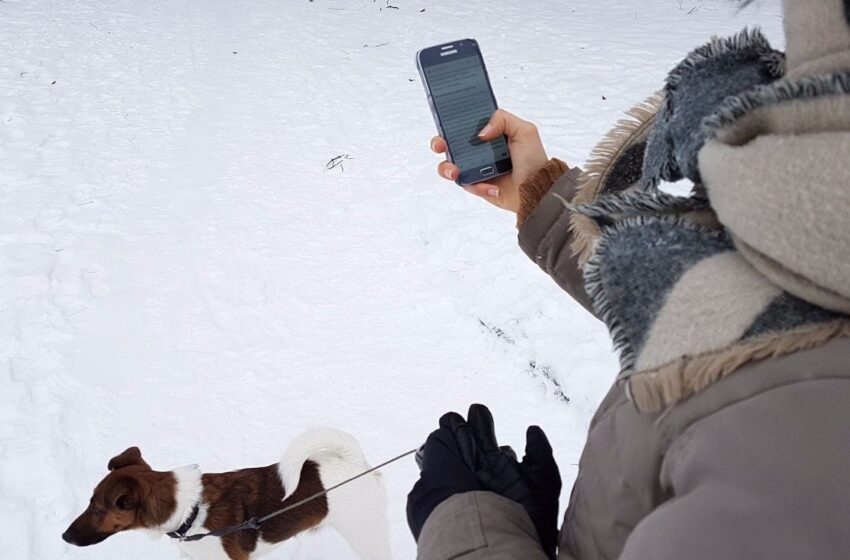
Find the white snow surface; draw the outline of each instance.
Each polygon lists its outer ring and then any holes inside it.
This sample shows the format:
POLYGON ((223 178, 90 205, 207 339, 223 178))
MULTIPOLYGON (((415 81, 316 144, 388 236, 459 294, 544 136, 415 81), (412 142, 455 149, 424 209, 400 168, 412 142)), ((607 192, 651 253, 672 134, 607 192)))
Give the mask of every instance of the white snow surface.
MULTIPOLYGON (((464 37, 479 39, 500 105, 538 124, 550 155, 580 165, 622 112, 660 87, 669 68, 713 34, 730 34, 758 22, 777 47, 783 44, 778 0, 737 12, 731 2, 683 0, 253 0, 242 2, 211 0, 1 0, 0 5, 0 503, 0 559, 171 559, 180 556, 172 541, 126 532, 91 548, 70 548, 59 535, 83 508, 110 458, 133 444, 160 471, 195 462, 208 472, 275 463, 291 440, 308 426, 329 425, 356 435, 372 465, 420 444, 443 412, 481 401, 492 408, 502 440, 521 449, 526 425, 541 424, 552 441, 564 477, 564 509, 591 416, 618 370, 605 328, 566 295, 518 250, 512 218, 435 176, 436 158, 426 147, 435 130, 412 59, 419 48, 464 37), (324 170, 329 159, 348 154, 343 168, 324 170), (571 401, 558 397, 548 371, 571 401)), ((410 458, 385 469, 396 558, 414 558, 416 548, 405 523, 405 499, 419 472, 410 458)), ((297 537, 268 558, 344 559, 353 555, 331 529, 297 537)))

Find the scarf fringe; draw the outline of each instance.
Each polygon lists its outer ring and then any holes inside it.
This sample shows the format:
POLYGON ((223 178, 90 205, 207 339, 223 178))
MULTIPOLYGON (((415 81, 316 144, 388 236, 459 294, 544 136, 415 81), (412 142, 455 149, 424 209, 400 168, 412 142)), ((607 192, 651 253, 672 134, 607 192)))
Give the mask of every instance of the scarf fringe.
POLYGON ((778 77, 784 75, 786 62, 784 53, 773 49, 768 40, 757 26, 753 28, 744 28, 741 32, 729 37, 713 37, 709 43, 692 51, 670 74, 667 79, 667 89, 674 89, 678 86, 685 74, 706 61, 726 53, 750 50, 757 56, 759 61, 764 62, 773 76, 778 77))
POLYGON ((633 345, 613 304, 607 296, 603 282, 603 274, 600 269, 606 242, 611 236, 635 227, 641 227, 651 223, 670 223, 679 228, 695 231, 714 238, 726 237, 724 230, 716 230, 678 216, 634 216, 617 222, 603 230, 596 250, 584 266, 583 271, 586 292, 592 303, 596 314, 608 327, 612 338, 615 352, 619 355, 621 368, 620 379, 627 377, 635 367, 637 356, 637 350, 633 345))
POLYGON ((686 197, 676 196, 657 190, 649 191, 633 191, 602 197, 593 202, 575 207, 575 211, 591 218, 609 217, 614 216, 624 217, 649 213, 659 214, 680 213, 706 209, 708 205, 708 199, 699 193, 686 197))
POLYGON ((661 367, 638 373, 625 379, 631 399, 642 412, 658 412, 691 396, 733 373, 749 362, 778 357, 822 346, 833 339, 850 337, 850 320, 841 319, 830 323, 815 325, 780 333, 769 334, 754 340, 739 342, 727 348, 696 356, 686 356, 661 367))
MULTIPOLYGON (((731 37, 713 37, 709 43, 692 51, 684 60, 671 71, 667 78, 664 90, 666 97, 658 116, 659 121, 668 123, 673 115, 673 99, 683 80, 697 68, 705 62, 728 53, 736 52, 748 55, 756 61, 765 65, 773 80, 781 78, 785 72, 785 56, 782 52, 774 50, 759 28, 746 28, 731 37)), ((642 183, 646 189, 655 187, 662 181, 676 181, 682 178, 683 174, 678 161, 672 152, 672 146, 668 144, 668 152, 658 168, 644 176, 642 183)), ((698 133, 705 137, 706 129, 701 128, 698 133)))
POLYGON ((845 95, 850 94, 850 72, 843 72, 828 75, 809 77, 793 80, 781 80, 770 84, 757 87, 752 90, 724 101, 715 113, 705 119, 702 125, 704 135, 710 139, 716 137, 722 128, 732 124, 754 110, 769 105, 790 101, 811 99, 833 95, 845 95))
MULTIPOLYGON (((597 199, 616 161, 634 142, 635 138, 640 138, 650 129, 664 100, 663 93, 657 92, 649 98, 626 112, 627 118, 620 120, 617 124, 592 151, 573 201, 575 205, 590 203, 597 199)), ((596 243, 601 234, 600 228, 594 220, 578 213, 572 213, 570 227, 574 237, 571 248, 573 254, 578 256, 579 266, 583 266, 593 254, 596 243)))
POLYGON ((692 66, 698 63, 725 53, 751 49, 764 60, 775 62, 776 54, 782 59, 786 58, 782 53, 773 49, 759 27, 745 28, 738 33, 729 37, 712 37, 709 43, 694 50, 680 66, 692 66))

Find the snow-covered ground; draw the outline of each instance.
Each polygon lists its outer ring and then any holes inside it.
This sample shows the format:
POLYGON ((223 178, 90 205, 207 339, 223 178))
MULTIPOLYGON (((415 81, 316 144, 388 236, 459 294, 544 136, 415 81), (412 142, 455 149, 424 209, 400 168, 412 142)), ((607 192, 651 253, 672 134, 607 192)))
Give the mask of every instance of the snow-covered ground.
MULTIPOLYGON (((66 546, 59 535, 87 502, 110 457, 135 444, 156 469, 199 463, 207 472, 274 463, 292 438, 308 426, 323 424, 345 429, 358 437, 373 464, 420 444, 441 413, 479 401, 491 405, 504 442, 520 446, 526 425, 539 422, 552 439, 565 481, 565 506, 589 419, 618 369, 604 328, 561 291, 517 249, 512 219, 435 176, 436 158, 426 149, 434 128, 412 59, 417 49, 464 36, 480 40, 500 105, 538 123, 550 154, 579 165, 623 110, 652 93, 679 58, 713 34, 729 34, 757 21, 781 47, 781 15, 777 0, 738 13, 724 0, 251 0, 247 2, 186 0, 0 0, 0 559, 171 559, 179 556, 172 542, 127 533, 85 550, 66 546), (348 154, 343 167, 325 170, 328 159, 348 154)), ((415 556, 404 515, 405 496, 418 474, 412 459, 386 469, 396 558, 415 556)), ((352 555, 332 530, 303 535, 271 558, 342 559, 352 555)))

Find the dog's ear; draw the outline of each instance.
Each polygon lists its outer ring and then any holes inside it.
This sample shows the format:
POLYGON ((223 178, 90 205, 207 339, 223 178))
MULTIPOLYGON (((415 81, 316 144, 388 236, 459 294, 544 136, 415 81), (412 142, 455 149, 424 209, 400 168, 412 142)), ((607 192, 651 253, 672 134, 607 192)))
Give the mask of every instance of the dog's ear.
POLYGON ((139 486, 137 481, 129 477, 120 477, 111 480, 105 490, 106 503, 110 507, 126 511, 131 511, 136 509, 139 503, 139 486))
POLYGON ((150 467, 143 459, 139 448, 134 446, 127 449, 125 451, 111 459, 108 464, 108 470, 113 471, 125 467, 133 465, 139 465, 149 469, 150 467))

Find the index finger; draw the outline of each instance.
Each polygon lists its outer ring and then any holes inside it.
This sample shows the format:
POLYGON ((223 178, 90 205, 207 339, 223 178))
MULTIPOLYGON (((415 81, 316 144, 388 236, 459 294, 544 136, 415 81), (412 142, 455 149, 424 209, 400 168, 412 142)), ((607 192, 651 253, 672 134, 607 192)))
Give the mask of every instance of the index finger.
POLYGON ((461 457, 469 468, 473 468, 475 464, 475 439, 473 434, 470 434, 470 427, 462 416, 454 412, 450 412, 445 414, 440 418, 439 423, 441 429, 448 430, 455 442, 461 457))
POLYGON ((495 433, 495 428, 492 414, 486 406, 479 404, 474 404, 470 406, 468 413, 468 423, 472 428, 472 432, 476 443, 485 453, 496 452, 500 449, 498 443, 495 433))

